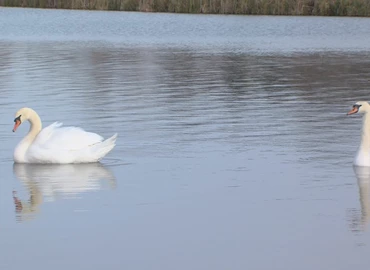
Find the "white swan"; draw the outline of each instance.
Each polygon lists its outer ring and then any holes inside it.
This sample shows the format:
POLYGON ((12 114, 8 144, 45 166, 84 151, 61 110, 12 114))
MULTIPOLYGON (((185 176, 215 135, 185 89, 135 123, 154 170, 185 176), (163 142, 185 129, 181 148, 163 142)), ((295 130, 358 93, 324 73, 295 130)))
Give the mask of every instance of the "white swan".
POLYGON ((363 114, 363 120, 361 140, 360 145, 354 160, 354 165, 357 166, 364 166, 369 167, 370 165, 370 106, 368 102, 364 101, 359 101, 354 104, 351 111, 348 112, 347 115, 351 115, 356 113, 360 113, 363 114))
POLYGON ((114 148, 117 134, 105 140, 98 134, 87 132, 80 128, 76 127, 61 127, 62 123, 56 122, 42 129, 42 125, 40 117, 35 111, 30 108, 22 108, 15 115, 13 132, 25 121, 30 121, 30 129, 28 133, 16 147, 14 153, 14 163, 53 163, 57 164, 84 163, 98 162, 114 148))

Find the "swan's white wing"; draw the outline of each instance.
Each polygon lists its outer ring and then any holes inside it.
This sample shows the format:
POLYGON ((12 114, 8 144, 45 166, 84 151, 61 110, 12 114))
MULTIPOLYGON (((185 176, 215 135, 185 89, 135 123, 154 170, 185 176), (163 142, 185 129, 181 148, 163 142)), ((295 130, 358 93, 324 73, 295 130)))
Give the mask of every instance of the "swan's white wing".
POLYGON ((28 149, 26 155, 26 159, 27 163, 80 163, 97 162, 114 148, 117 134, 103 141, 103 137, 95 133, 87 132, 80 128, 71 126, 72 127, 62 127, 62 123, 56 122, 42 129, 28 149))
POLYGON ((78 127, 62 127, 62 123, 56 122, 44 128, 38 135, 32 145, 41 148, 53 150, 72 151, 80 150, 95 144, 103 141, 103 137, 95 133, 87 132, 82 129, 78 127))
POLYGON ((35 139, 33 143, 39 145, 39 146, 44 145, 45 145, 52 135, 55 129, 60 127, 64 124, 59 122, 54 122, 54 123, 42 129, 39 133, 35 139))

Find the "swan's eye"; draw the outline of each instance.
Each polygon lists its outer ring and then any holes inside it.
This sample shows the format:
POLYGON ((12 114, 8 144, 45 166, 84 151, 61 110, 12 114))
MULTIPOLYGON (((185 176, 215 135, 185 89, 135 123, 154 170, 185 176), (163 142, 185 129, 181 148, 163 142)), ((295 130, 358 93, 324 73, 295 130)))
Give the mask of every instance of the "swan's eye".
POLYGON ((21 122, 21 115, 20 115, 14 119, 14 122, 18 122, 17 121, 21 122))
POLYGON ((362 105, 355 104, 354 106, 353 104, 353 108, 355 108, 359 109, 362 105))

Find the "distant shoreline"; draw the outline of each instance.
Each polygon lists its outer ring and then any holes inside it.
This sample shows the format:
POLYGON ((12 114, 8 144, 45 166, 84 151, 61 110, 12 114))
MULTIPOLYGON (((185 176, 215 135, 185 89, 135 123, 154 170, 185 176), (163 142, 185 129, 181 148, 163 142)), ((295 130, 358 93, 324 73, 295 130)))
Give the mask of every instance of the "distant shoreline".
POLYGON ((176 13, 197 14, 224 14, 247 15, 284 15, 307 16, 335 16, 358 17, 370 17, 370 2, 367 0, 273 0, 0 0, 0 7, 14 7, 33 8, 56 9, 79 10, 125 11, 150 12, 176 13))

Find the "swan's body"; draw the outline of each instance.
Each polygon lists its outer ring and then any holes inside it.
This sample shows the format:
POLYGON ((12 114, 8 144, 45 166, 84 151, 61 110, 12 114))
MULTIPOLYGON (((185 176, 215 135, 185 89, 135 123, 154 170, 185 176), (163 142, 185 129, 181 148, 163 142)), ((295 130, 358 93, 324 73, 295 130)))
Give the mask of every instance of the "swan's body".
POLYGON ((357 166, 363 166, 370 167, 370 106, 368 102, 364 101, 360 101, 353 105, 353 109, 349 112, 347 113, 348 115, 358 113, 356 112, 363 114, 363 122, 362 129, 360 146, 359 147, 354 160, 354 165, 357 166))
POLYGON ((17 146, 14 152, 14 163, 52 163, 56 164, 85 163, 98 162, 114 148, 117 135, 117 133, 103 142, 103 137, 95 133, 87 132, 80 128, 76 127, 62 127, 62 123, 56 122, 42 129, 42 124, 40 118, 36 112, 29 108, 21 108, 16 114, 15 123, 13 131, 15 131, 21 123, 28 120, 31 126, 29 132, 17 146))

